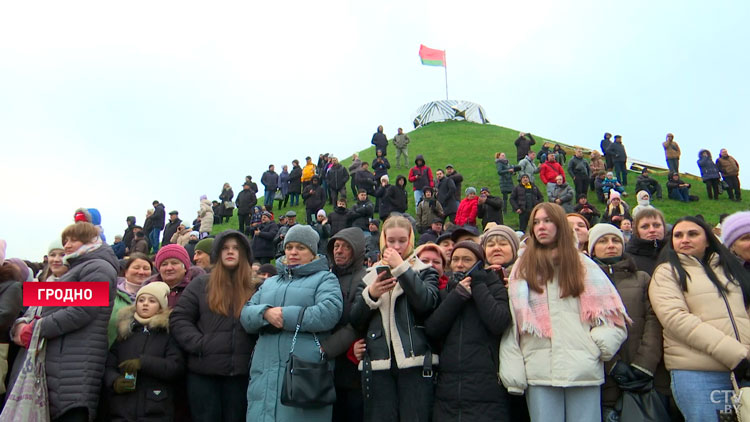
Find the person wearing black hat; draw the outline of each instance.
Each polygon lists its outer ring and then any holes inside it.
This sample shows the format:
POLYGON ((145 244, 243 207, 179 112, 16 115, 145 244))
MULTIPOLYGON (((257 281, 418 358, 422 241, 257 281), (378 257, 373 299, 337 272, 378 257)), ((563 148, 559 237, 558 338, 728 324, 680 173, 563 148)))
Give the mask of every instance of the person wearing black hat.
POLYGON ((258 282, 251 267, 252 253, 247 236, 236 230, 227 230, 217 235, 211 255, 214 267, 211 273, 197 277, 184 290, 170 317, 170 331, 179 345, 187 353, 187 390, 192 419, 198 421, 241 420, 245 418, 247 409, 248 368, 257 337, 246 332, 241 325, 239 318, 245 303, 251 298, 258 288, 258 282))
POLYGON ((503 224, 503 214, 502 210, 503 206, 503 202, 502 198, 491 195, 488 187, 483 187, 480 191, 480 195, 478 199, 477 217, 482 219, 482 226, 486 227, 488 223, 492 222, 501 225, 503 224))
POLYGON ((375 263, 379 258, 380 247, 379 244, 380 233, 379 229, 380 225, 380 220, 376 219, 370 219, 368 227, 370 235, 366 240, 367 241, 366 248, 366 253, 369 258, 375 258, 370 261, 375 263))
POLYGON ((450 237, 454 244, 456 244, 462 241, 471 241, 478 244, 480 240, 480 233, 476 226, 469 225, 457 227, 452 232, 450 237))
POLYGON ((428 336, 442 342, 440 373, 436 385, 433 417, 437 420, 455 420, 461 418, 474 421, 498 421, 507 420, 507 391, 497 380, 500 337, 512 321, 507 290, 498 275, 493 271, 484 270, 485 258, 481 246, 473 242, 463 241, 456 244, 451 254, 450 268, 453 272, 446 288, 440 291, 440 304, 425 322, 425 329, 428 336))
POLYGON ((422 245, 428 243, 437 243, 437 239, 440 237, 443 232, 443 219, 439 218, 434 218, 431 223, 430 228, 420 235, 418 245, 422 245))
POLYGON ((273 240, 276 250, 275 258, 283 255, 283 241, 285 236, 289 229, 297 224, 296 219, 297 216, 295 211, 291 210, 287 211, 285 215, 287 220, 285 224, 280 226, 277 234, 273 240))

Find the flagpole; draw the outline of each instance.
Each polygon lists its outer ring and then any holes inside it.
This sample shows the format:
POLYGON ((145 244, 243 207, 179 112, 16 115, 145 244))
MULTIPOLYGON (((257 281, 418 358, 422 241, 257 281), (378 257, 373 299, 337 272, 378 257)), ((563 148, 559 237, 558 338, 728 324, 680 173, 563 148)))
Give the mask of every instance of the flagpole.
POLYGON ((448 50, 444 51, 444 65, 445 79, 446 99, 447 100, 449 99, 448 95, 448 91, 447 72, 447 60, 446 55, 447 57, 446 51, 448 50))

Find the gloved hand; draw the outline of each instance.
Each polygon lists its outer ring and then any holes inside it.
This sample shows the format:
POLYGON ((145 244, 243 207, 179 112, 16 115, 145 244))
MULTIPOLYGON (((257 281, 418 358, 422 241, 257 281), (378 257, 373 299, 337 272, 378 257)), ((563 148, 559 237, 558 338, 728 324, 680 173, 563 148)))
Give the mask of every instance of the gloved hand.
POLYGON ((29 348, 33 332, 35 320, 30 323, 24 326, 21 330, 19 336, 23 347, 27 349, 29 348))
POLYGON ((633 367, 620 361, 617 361, 610 371, 610 374, 618 385, 626 384, 636 379, 636 375, 633 367))
POLYGON ((114 392, 117 394, 121 394, 128 393, 134 391, 134 384, 133 380, 125 380, 124 376, 120 376, 114 381, 113 386, 114 392))
POLYGON ((472 284, 476 284, 485 283, 490 280, 490 275, 487 271, 482 268, 478 267, 472 271, 467 275, 471 277, 472 281, 472 284))
POLYGON ((653 379, 653 376, 632 365, 628 365, 631 367, 635 380, 642 381, 649 381, 653 379))
POLYGON ((746 358, 741 361, 732 371, 733 372, 738 383, 744 379, 748 378, 748 370, 750 370, 750 361, 746 358))
POLYGON ((123 361, 119 364, 119 368, 125 371, 125 372, 134 373, 138 372, 141 368, 141 362, 139 358, 131 359, 123 361))

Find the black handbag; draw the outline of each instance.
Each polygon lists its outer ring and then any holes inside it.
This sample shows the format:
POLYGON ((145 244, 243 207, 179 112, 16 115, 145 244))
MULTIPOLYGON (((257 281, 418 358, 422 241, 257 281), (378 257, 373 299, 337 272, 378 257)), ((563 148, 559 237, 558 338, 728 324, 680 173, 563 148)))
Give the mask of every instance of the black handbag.
POLYGON ((319 408, 333 404, 336 400, 336 394, 334 384, 334 375, 325 357, 316 334, 312 332, 316 344, 320 351, 320 361, 316 362, 306 361, 293 354, 299 331, 301 327, 305 308, 301 308, 299 314, 285 371, 280 399, 281 403, 287 406, 302 408, 319 408))

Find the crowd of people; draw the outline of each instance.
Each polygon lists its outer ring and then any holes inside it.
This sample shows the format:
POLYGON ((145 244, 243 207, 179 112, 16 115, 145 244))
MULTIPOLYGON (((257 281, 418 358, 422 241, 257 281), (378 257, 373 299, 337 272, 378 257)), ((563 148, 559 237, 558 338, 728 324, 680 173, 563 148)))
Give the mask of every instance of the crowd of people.
MULTIPOLYGON (((124 234, 108 245, 101 229, 101 216, 97 209, 77 209, 71 225, 53 238, 42 266, 5 256, 6 242, 0 242, 0 374, 11 392, 34 336, 45 339, 48 406, 52 421, 134 420, 221 421, 355 421, 362 420, 613 421, 641 416, 659 420, 705 421, 731 409, 730 401, 714 399, 713 391, 732 391, 731 374, 741 383, 750 379, 750 212, 734 213, 712 228, 699 216, 686 216, 669 223, 650 199, 661 198, 661 186, 644 171, 636 182, 636 207, 626 204, 627 160, 621 136, 604 135, 602 150, 585 159, 580 148, 569 159, 564 148, 547 143, 535 154, 533 135, 522 133, 515 142, 517 163, 510 163, 505 152, 494 155, 501 194, 493 196, 489 187, 475 188, 450 163, 434 171, 419 153, 407 174, 389 182, 388 140, 380 126, 371 141, 378 149, 372 164, 355 157, 348 168, 328 153, 276 173, 273 165, 261 176, 265 203, 258 205, 259 188, 248 175, 237 197, 228 182, 213 203, 202 195, 196 219, 189 225, 156 200, 141 227, 129 216, 124 234), (111 283, 109 307, 23 307, 21 282, 95 281, 111 283), (289 402, 290 359, 327 364, 336 398, 309 406, 289 402), (212 235, 213 226, 237 214, 238 227, 212 235), (306 210, 304 224, 293 210, 277 211, 301 203, 306 210), (503 223, 509 213, 518 214, 519 232, 503 223), (587 199, 591 188, 605 205, 601 211, 587 199), (623 400, 649 400, 650 407, 623 406, 623 400), (545 190, 535 184, 538 173, 545 190)), ((741 200, 737 162, 722 149, 716 161, 703 149, 698 163, 711 200, 725 190, 733 201, 741 200)), ((680 150, 670 133, 663 145, 671 175, 668 197, 691 201, 679 174, 680 150)), ((400 130, 391 142, 397 153, 397 169, 408 158, 409 137, 400 130)))

